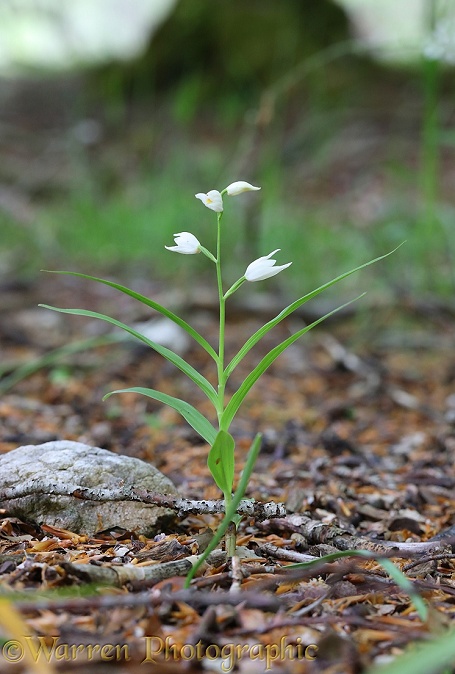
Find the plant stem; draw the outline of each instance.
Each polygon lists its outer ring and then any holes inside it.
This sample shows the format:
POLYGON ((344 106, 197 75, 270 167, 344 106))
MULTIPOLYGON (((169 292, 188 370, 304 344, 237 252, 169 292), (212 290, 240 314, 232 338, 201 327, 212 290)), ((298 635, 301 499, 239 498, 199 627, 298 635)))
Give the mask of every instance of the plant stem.
MULTIPOLYGON (((420 244, 423 248, 423 257, 425 261, 426 275, 425 282, 430 289, 434 284, 433 263, 431 256, 435 248, 434 239, 438 232, 438 224, 437 207, 440 165, 440 158, 439 135, 440 131, 439 118, 439 100, 440 66, 438 59, 424 57, 422 66, 424 102, 421 141, 420 176, 420 183, 422 199, 422 204, 420 230, 420 244)), ((437 9, 437 0, 430 0, 427 6, 426 26, 428 34, 433 33, 436 27, 437 9)))
POLYGON ((223 293, 221 266, 221 220, 223 212, 217 214, 217 242, 216 267, 219 301, 219 343, 217 367, 218 381, 218 407, 217 411, 219 424, 220 423, 224 408, 225 377, 224 374, 224 350, 225 328, 225 299, 223 293))
POLYGON ((429 244, 434 233, 434 224, 437 219, 436 208, 438 193, 439 165, 439 127, 438 104, 439 64, 437 60, 425 59, 423 64, 424 86, 424 114, 422 136, 421 173, 422 190, 424 205, 423 214, 426 225, 425 245, 429 244))
POLYGON ((217 546, 226 532, 236 513, 237 508, 244 495, 258 455, 260 450, 262 436, 258 433, 255 437, 247 456, 245 466, 241 475, 239 483, 230 503, 228 507, 226 502, 226 512, 211 541, 188 574, 185 581, 184 588, 188 588, 192 579, 210 554, 217 546))
POLYGON ((235 521, 231 521, 226 532, 225 537, 225 547, 227 559, 234 557, 236 553, 236 533, 237 529, 235 521))
MULTIPOLYGON (((236 537, 237 529, 236 522, 232 519, 225 533, 225 545, 226 555, 228 559, 233 557, 236 553, 236 537)), ((229 511, 232 501, 232 494, 224 491, 225 505, 225 512, 229 511)))
MULTIPOLYGON (((225 309, 226 299, 223 293, 221 266, 221 225, 222 211, 217 218, 217 242, 216 263, 217 279, 219 299, 219 343, 217 369, 218 379, 218 419, 220 429, 221 427, 221 421, 224 410, 224 406, 225 384, 226 380, 224 370, 225 334, 225 309)), ((234 521, 231 521, 225 535, 225 539, 226 553, 228 558, 233 557, 236 551, 236 525, 234 521)), ((227 514, 232 502, 232 495, 230 491, 224 491, 225 503, 225 511, 227 514)))
POLYGON ((245 276, 243 276, 235 282, 228 291, 224 294, 224 298, 225 300, 235 292, 237 291, 239 287, 243 284, 245 280, 245 276))

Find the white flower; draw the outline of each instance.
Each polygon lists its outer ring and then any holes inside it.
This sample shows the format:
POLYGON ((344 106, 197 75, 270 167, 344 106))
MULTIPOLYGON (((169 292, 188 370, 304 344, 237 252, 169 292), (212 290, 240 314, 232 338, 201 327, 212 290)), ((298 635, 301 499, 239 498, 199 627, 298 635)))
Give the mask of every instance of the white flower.
POLYGON ((253 191, 260 190, 260 187, 256 187, 244 181, 237 181, 232 183, 227 187, 223 190, 230 196, 234 196, 242 193, 248 191, 253 191))
POLYGON ((207 193, 208 194, 202 193, 195 194, 196 198, 200 199, 206 207, 218 213, 223 211, 223 204, 222 197, 220 192, 216 190, 212 190, 207 193))
POLYGON ((182 232, 177 234, 174 234, 174 238, 176 245, 171 247, 165 246, 166 249, 171 251, 176 252, 183 254, 195 254, 200 252, 200 247, 201 245, 197 238, 192 234, 188 232, 182 232))
POLYGON ((276 249, 268 255, 259 258, 254 261, 248 266, 244 275, 247 281, 253 282, 265 280, 277 274, 292 264, 292 262, 275 267, 276 260, 269 258, 281 249, 276 249))
POLYGON ((440 19, 437 23, 435 28, 424 44, 423 51, 424 56, 428 59, 444 63, 451 65, 455 65, 455 46, 454 33, 455 23, 454 18, 448 19, 440 19))

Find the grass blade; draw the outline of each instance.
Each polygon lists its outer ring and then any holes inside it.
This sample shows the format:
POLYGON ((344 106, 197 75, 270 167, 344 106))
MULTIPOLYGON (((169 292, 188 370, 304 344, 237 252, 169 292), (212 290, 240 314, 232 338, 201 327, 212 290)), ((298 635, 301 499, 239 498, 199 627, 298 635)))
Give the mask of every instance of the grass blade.
POLYGON ((455 630, 453 629, 443 635, 425 643, 419 644, 412 644, 412 649, 397 658, 392 662, 385 665, 375 666, 367 670, 364 674, 442 674, 443 668, 449 666, 448 674, 454 670, 452 668, 455 664, 455 630))
POLYGON ((390 559, 376 555, 366 550, 359 550, 353 549, 331 553, 312 561, 299 563, 286 566, 286 569, 306 568, 310 568, 321 564, 334 562, 341 558, 346 557, 358 556, 369 559, 373 559, 379 563, 400 588, 405 593, 410 597, 422 622, 426 621, 428 617, 428 609, 424 601, 420 595, 416 590, 413 584, 390 559))
POLYGON ((94 337, 83 340, 79 340, 52 350, 36 358, 31 361, 20 364, 7 376, 0 381, 0 395, 8 391, 19 382, 45 367, 51 366, 61 359, 70 356, 79 352, 107 345, 114 344, 124 341, 124 336, 109 335, 102 337, 94 337))
POLYGON ((409 596, 422 622, 426 621, 428 617, 428 608, 420 594, 416 590, 413 584, 391 560, 386 558, 378 558, 377 561, 402 590, 409 596))
POLYGON ((300 568, 305 569, 309 569, 313 567, 317 567, 325 564, 334 562, 345 557, 353 557, 357 556, 375 559, 375 555, 366 551, 351 549, 353 550, 337 551, 307 562, 302 562, 286 565, 285 569, 296 569, 300 568))

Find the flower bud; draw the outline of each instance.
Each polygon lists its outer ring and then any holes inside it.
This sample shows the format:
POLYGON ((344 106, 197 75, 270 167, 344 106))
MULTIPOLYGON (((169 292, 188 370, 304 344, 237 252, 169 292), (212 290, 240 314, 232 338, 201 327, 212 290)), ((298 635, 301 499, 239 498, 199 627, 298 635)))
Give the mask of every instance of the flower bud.
POLYGON ((271 277, 277 274, 291 265, 291 262, 280 266, 275 266, 276 260, 269 258, 281 249, 276 249, 268 255, 259 258, 252 262, 247 268, 244 275, 246 280, 252 282, 261 281, 271 277))
POLYGON ((175 252, 183 254, 195 254, 200 252, 200 247, 201 245, 197 238, 192 234, 188 232, 180 232, 182 233, 174 234, 175 246, 165 246, 166 249, 175 252))
POLYGON ((230 196, 234 196, 242 193, 248 191, 256 191, 261 189, 260 187, 256 187, 244 181, 237 181, 230 184, 224 191, 230 196))

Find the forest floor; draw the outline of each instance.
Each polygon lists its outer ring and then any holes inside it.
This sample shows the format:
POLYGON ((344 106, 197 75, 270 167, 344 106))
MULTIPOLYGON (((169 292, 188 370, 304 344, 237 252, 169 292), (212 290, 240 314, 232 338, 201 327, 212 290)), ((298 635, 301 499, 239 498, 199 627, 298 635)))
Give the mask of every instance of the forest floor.
MULTIPOLYGON (((263 432, 263 446, 246 495, 261 501, 285 502, 288 516, 261 522, 245 518, 239 526, 238 544, 247 555, 233 563, 209 563, 186 591, 181 576, 155 581, 131 582, 122 587, 85 587, 82 579, 65 571, 65 561, 110 567, 130 563, 146 567, 192 555, 203 549, 204 532, 216 529, 219 515, 190 515, 150 539, 121 529, 92 537, 27 522, 0 512, 0 589, 15 603, 30 634, 44 637, 50 649, 56 636, 65 647, 49 657, 54 671, 100 673, 236 671, 246 674, 270 670, 284 674, 345 674, 362 672, 401 653, 409 643, 438 633, 454 619, 455 569, 450 537, 455 521, 455 393, 454 317, 442 307, 407 306, 368 311, 322 324, 278 358, 251 393, 231 429, 236 440, 237 478, 254 435, 263 432), (424 622, 411 598, 395 582, 376 559, 353 557, 286 572, 285 567, 310 555, 318 557, 344 548, 365 548, 390 557, 403 570, 431 610, 424 622), (423 550, 417 546, 444 532, 448 537, 423 550), (80 645, 77 655, 69 646, 80 645)), ((38 302, 103 311, 129 322, 148 318, 130 300, 109 289, 66 277, 46 277, 31 286, 10 284, 2 289, 0 336, 4 392, 0 399, 0 453, 5 453, 20 446, 64 439, 78 441, 151 462, 174 482, 182 496, 193 499, 220 498, 206 465, 207 447, 175 412, 139 395, 115 396, 102 403, 104 393, 129 386, 148 386, 187 400, 209 415, 207 405, 184 377, 158 355, 131 342, 82 350, 35 372, 6 390, 7 377, 20 363, 31 363, 53 348, 101 334, 99 322, 37 309, 38 302)), ((266 351, 300 327, 303 319, 294 317, 276 327, 236 369, 231 386, 236 387, 266 351)), ((253 313, 231 316, 235 326, 228 336, 227 353, 233 354, 262 321, 253 313)), ((200 308, 187 318, 216 343, 216 316, 200 308)), ((184 356, 201 372, 214 381, 206 355, 190 345, 184 356)), ((9 664, 3 649, 2 673, 26 672, 27 660, 9 664)), ((160 288, 141 283, 138 291, 160 300, 160 288)), ((39 659, 42 674, 51 670, 44 657, 39 659)), ((2 623, 3 643, 10 637, 2 623)))

